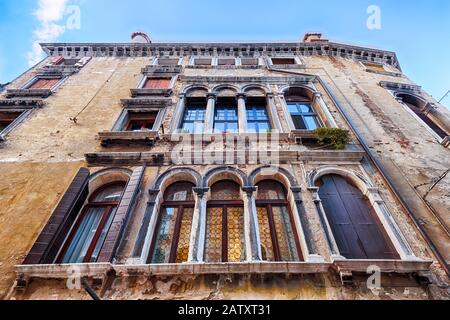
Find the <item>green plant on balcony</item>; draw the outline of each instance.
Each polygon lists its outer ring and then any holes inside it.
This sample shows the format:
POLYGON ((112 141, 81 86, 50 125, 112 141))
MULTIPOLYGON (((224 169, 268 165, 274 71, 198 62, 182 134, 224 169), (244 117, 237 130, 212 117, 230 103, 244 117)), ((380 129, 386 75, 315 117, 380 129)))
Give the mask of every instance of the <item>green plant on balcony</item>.
POLYGON ((321 146, 321 148, 332 148, 336 150, 341 150, 345 148, 350 139, 348 131, 343 129, 337 128, 319 128, 313 131, 316 136, 317 141, 321 146))

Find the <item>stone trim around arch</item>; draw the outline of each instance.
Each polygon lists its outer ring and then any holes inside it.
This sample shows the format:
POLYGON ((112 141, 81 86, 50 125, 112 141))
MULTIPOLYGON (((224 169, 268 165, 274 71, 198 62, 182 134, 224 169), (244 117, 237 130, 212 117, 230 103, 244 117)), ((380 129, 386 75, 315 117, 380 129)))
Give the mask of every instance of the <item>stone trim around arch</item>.
POLYGON ((324 230, 326 234, 327 241, 331 252, 331 257, 333 261, 347 260, 345 257, 341 256, 320 198, 319 193, 319 187, 316 186, 316 182, 323 176, 332 174, 339 175, 352 181, 361 192, 368 198, 382 225, 389 237, 402 260, 415 261, 420 260, 413 252, 408 242, 392 216, 384 200, 382 199, 378 188, 374 187, 373 183, 366 177, 362 174, 354 170, 342 168, 334 166, 324 166, 310 172, 307 176, 308 189, 313 195, 313 199, 324 230))

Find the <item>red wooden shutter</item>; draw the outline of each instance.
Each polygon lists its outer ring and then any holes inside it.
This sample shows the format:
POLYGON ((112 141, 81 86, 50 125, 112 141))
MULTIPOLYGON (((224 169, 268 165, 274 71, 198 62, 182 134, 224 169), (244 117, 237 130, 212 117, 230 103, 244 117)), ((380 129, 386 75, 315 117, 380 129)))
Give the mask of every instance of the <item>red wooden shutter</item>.
POLYGON ((53 212, 52 215, 23 263, 24 264, 52 264, 67 234, 83 204, 88 194, 88 188, 89 170, 85 168, 81 168, 76 175, 66 192, 53 212))
POLYGON ((31 85, 28 89, 50 89, 57 83, 62 79, 60 78, 55 78, 51 79, 39 79, 31 85))
POLYGON ((112 224, 109 230, 102 248, 99 255, 97 262, 111 262, 115 255, 117 250, 120 245, 127 222, 133 209, 136 204, 136 198, 139 193, 141 184, 145 169, 145 167, 139 167, 133 171, 133 173, 125 189, 124 194, 118 207, 112 224))
POLYGON ((144 86, 145 89, 165 89, 169 88, 169 87, 171 80, 170 78, 148 78, 144 86))

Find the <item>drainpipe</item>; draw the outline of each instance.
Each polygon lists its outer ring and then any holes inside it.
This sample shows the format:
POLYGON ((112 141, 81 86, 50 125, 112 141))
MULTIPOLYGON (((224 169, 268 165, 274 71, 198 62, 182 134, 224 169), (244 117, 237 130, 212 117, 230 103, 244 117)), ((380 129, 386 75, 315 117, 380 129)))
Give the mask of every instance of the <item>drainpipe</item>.
MULTIPOLYGON (((319 76, 316 76, 319 82, 333 102, 340 112, 349 127, 365 151, 368 157, 378 170, 389 187, 409 215, 422 236, 430 247, 447 274, 450 278, 450 267, 432 240, 428 235, 422 226, 412 213, 412 211, 409 206, 399 195, 399 193, 396 188, 387 177, 386 171, 381 163, 372 154, 369 147, 361 137, 341 105, 331 91, 319 76)), ((269 71, 284 73, 295 75, 305 75, 293 71, 277 70, 268 67, 269 71)), ((424 204, 429 208, 428 204, 424 204)))

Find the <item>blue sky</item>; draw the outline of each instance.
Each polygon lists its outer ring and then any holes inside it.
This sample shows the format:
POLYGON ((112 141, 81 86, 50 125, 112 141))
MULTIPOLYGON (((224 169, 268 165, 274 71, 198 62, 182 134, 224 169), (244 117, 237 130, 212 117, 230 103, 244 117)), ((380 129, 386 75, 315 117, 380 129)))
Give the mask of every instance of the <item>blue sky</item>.
MULTIPOLYGON (((450 0, 412 1, 373 0, 321 1, 285 0, 271 1, 199 0, 195 1, 165 0, 140 1, 136 0, 119 1, 103 0, 0 0, 0 83, 9 82, 28 68, 33 45, 39 38, 34 31, 42 31, 43 21, 64 27, 70 14, 63 14, 69 5, 77 5, 81 11, 80 29, 67 29, 63 32, 53 29, 40 37, 50 37, 61 42, 128 42, 132 31, 146 31, 154 41, 294 41, 302 38, 304 32, 319 31, 334 41, 377 47, 397 52, 403 71, 414 81, 439 100, 450 87, 450 0), (381 10, 381 30, 370 30, 365 26, 368 16, 366 12, 369 5, 378 5, 381 10), (59 13, 54 11, 53 4, 59 4, 59 13), (40 4, 43 11, 36 13, 40 4)), ((450 95, 442 102, 450 107, 450 95)))

